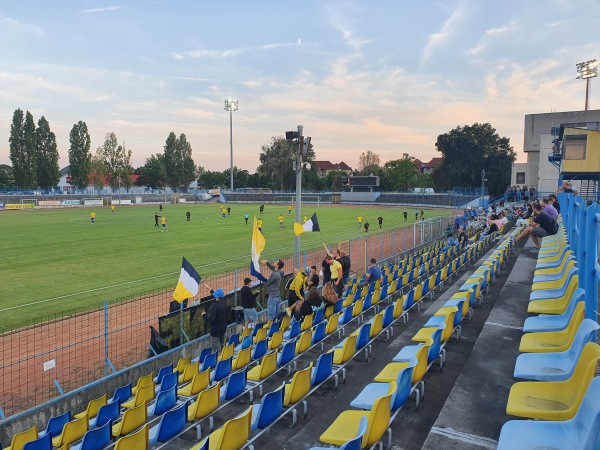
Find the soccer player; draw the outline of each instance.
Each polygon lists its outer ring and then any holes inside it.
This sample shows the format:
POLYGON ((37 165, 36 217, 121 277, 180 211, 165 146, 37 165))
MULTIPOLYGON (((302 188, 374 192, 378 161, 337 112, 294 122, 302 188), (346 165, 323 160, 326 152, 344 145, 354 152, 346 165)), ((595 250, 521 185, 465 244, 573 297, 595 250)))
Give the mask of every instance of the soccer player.
POLYGON ((384 218, 380 215, 377 220, 378 220, 379 226, 381 230, 382 227, 383 219, 384 218))
POLYGON ((405 221, 407 221, 408 213, 409 212, 405 211, 403 212, 404 220, 405 221))
POLYGON ((92 210, 90 214, 90 217, 92 225, 95 223, 96 214, 94 210, 92 210))
POLYGON ((249 214, 246 212, 244 215, 245 224, 248 225, 249 214))
POLYGON ((280 214, 279 218, 278 216, 280 227, 281 228, 285 228, 284 223, 284 216, 280 214))
POLYGON ((227 210, 227 214, 229 217, 231 209, 228 205, 227 210))
POLYGON ((361 214, 359 214, 357 218, 358 223, 358 227, 361 228, 362 228, 362 226, 363 218, 361 214))
POLYGON ((306 223, 308 219, 307 215, 305 214, 303 217, 303 223, 306 223))
POLYGON ((156 227, 160 228, 159 223, 159 218, 160 216, 155 211, 155 223, 154 227, 156 227))
POLYGON ((166 223, 166 219, 165 215, 162 215, 161 219, 162 231, 168 231, 168 229, 166 223))
POLYGON ((259 208, 259 211, 261 215, 263 214, 264 210, 264 204, 261 204, 259 208))
POLYGON ((258 230, 262 232, 262 228, 263 222, 261 218, 258 218, 257 221, 257 226, 258 230))
POLYGON ((418 209, 415 209, 415 220, 418 220, 418 209))
POLYGON ((159 204, 159 211, 162 212, 163 210, 163 205, 161 204, 159 204))
POLYGON ((288 208, 288 215, 291 215, 292 207, 291 205, 288 205, 287 210, 288 208))
POLYGON ((420 217, 422 221, 424 218, 424 212, 421 208, 420 213, 420 217))
POLYGON ((191 214, 189 210, 186 212, 186 216, 187 222, 190 222, 191 214))
POLYGON ((368 221, 366 221, 364 225, 365 232, 367 233, 369 228, 369 226, 370 226, 368 221))
POLYGON ((114 214, 115 210, 115 206, 113 205, 111 205, 111 213, 114 214))

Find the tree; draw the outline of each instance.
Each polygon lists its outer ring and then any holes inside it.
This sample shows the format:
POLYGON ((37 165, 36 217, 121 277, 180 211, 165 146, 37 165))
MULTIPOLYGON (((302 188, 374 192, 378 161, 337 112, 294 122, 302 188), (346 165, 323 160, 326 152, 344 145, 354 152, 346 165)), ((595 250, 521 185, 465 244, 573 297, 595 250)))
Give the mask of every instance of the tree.
POLYGON ((187 189, 194 179, 196 179, 196 169, 194 161, 192 157, 192 149, 191 145, 187 140, 186 135, 182 133, 177 141, 177 155, 180 159, 181 169, 179 173, 179 185, 187 189))
POLYGON ((38 127, 36 131, 36 154, 37 182, 38 186, 45 188, 56 187, 60 179, 60 171, 58 162, 59 158, 57 147, 55 134, 50 129, 50 125, 43 115, 38 122, 38 127))
POLYGON ((4 164, 0 164, 0 185, 3 189, 7 189, 15 185, 12 169, 11 166, 4 164))
MULTIPOLYGON (((268 179, 270 187, 274 189, 287 190, 295 189, 295 172, 293 168, 298 148, 298 143, 294 141, 289 141, 280 136, 277 137, 272 137, 270 141, 262 146, 262 152, 259 157, 260 161, 260 165, 257 170, 260 176, 268 179)), ((303 162, 313 163, 315 156, 314 149, 312 144, 310 144, 307 155, 303 157, 303 162)))
POLYGON ((164 154, 155 154, 157 155, 152 155, 145 160, 145 165, 137 169, 136 172, 139 176, 136 185, 147 186, 153 189, 158 189, 163 188, 166 184, 166 174, 164 162, 164 154))
POLYGON ((114 132, 106 134, 104 142, 102 146, 98 147, 96 157, 105 161, 105 172, 108 182, 113 190, 118 188, 120 186, 121 174, 124 166, 125 152, 124 146, 119 145, 117 138, 114 132))
POLYGON ((132 150, 125 150, 125 143, 123 143, 123 166, 121 170, 121 182, 123 186, 128 193, 133 184, 132 176, 134 172, 132 165, 131 167, 131 162, 132 150))
POLYGON ((407 190, 416 185, 420 175, 415 163, 415 158, 405 153, 404 153, 402 158, 386 162, 383 167, 381 184, 382 190, 389 190, 394 191, 407 190))
POLYGON ((22 188, 32 188, 37 186, 36 179, 36 168, 35 123, 31 114, 28 110, 25 117, 21 108, 14 111, 9 140, 10 154, 11 163, 16 186, 22 188))
POLYGON ((91 183, 94 187, 99 193, 103 190, 108 171, 106 163, 103 152, 101 147, 99 147, 91 161, 91 169, 92 171, 90 179, 91 183))
POLYGON ((366 153, 364 152, 360 155, 359 160, 357 167, 357 171, 359 175, 370 175, 371 173, 375 174, 380 168, 380 157, 369 149, 366 153))
POLYGON ((181 164, 180 159, 177 154, 177 138, 174 132, 171 132, 166 140, 164 148, 164 162, 167 184, 176 190, 179 185, 179 173, 181 169, 181 164))
POLYGON ((444 174, 449 183, 455 186, 470 186, 475 187, 481 185, 481 172, 485 169, 487 174, 489 191, 493 195, 503 192, 506 186, 510 184, 510 176, 512 164, 515 160, 516 156, 508 138, 499 136, 496 131, 489 123, 481 124, 476 123, 471 126, 458 127, 445 134, 438 136, 436 147, 442 153, 443 158, 440 169, 444 174))
POLYGON ((79 189, 85 189, 89 183, 89 176, 91 172, 91 162, 92 158, 90 152, 91 142, 86 123, 80 120, 78 123, 74 125, 70 133, 69 162, 69 174, 71 178, 70 184, 79 189))

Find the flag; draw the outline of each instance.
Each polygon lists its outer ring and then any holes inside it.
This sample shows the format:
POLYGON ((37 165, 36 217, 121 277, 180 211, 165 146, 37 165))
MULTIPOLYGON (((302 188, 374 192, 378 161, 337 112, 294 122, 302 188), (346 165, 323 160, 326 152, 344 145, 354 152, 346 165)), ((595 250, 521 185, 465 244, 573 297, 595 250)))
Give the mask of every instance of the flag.
POLYGON ((303 233, 308 232, 320 231, 320 230, 316 214, 315 212, 310 219, 303 224, 295 223, 294 228, 295 235, 298 236, 303 233))
POLYGON ((262 281, 266 281, 266 278, 261 274, 260 269, 260 256, 264 249, 266 242, 264 237, 259 229, 258 229, 256 216, 254 218, 254 222, 252 236, 251 253, 250 274, 255 277, 262 281))
POLYGON ((174 300, 181 302, 186 299, 191 298, 197 295, 201 278, 197 271, 193 267, 184 257, 182 262, 182 266, 179 279, 173 295, 174 300))

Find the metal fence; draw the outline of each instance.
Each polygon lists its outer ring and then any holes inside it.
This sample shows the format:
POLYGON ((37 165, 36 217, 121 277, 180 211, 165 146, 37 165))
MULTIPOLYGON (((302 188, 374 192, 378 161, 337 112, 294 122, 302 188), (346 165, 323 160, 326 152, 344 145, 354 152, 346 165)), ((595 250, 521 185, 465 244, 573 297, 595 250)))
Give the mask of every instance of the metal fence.
MULTIPOLYGON (((5 324, 0 329, 0 419, 12 415, 46 401, 146 359, 149 355, 151 327, 164 333, 170 347, 207 333, 206 325, 197 313, 211 305, 207 298, 200 305, 187 307, 184 315, 176 310, 170 313, 172 297, 172 287, 141 293, 132 299, 100 304, 92 311, 66 309, 60 314, 41 317, 28 327, 17 329, 5 324), (170 325, 158 323, 170 317, 170 325)), ((330 244, 346 250, 351 259, 351 273, 364 274, 369 259, 386 260, 409 250, 414 247, 442 236, 454 223, 454 216, 425 220, 415 226, 330 244)), ((227 294, 227 301, 230 308, 239 304, 239 291, 245 277, 250 277, 248 266, 229 273, 202 280, 215 289, 221 286, 227 294)), ((325 253, 322 249, 302 253, 302 267, 314 265, 320 269, 325 253)), ((264 286, 256 285, 260 293, 258 300, 259 308, 266 308, 267 295, 264 286)), ((284 271, 289 278, 294 268, 293 256, 284 259, 284 271)), ((286 292, 281 299, 287 299, 286 292)))

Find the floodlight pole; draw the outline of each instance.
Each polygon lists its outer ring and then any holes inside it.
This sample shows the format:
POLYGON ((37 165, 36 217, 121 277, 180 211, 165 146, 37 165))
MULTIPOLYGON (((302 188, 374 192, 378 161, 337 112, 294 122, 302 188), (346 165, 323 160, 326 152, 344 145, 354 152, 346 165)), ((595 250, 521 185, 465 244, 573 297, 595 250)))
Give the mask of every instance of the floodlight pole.
MULTIPOLYGON (((298 146, 296 152, 296 203, 296 223, 301 223, 301 208, 302 202, 301 198, 302 192, 302 158, 304 141, 303 134, 303 125, 298 125, 298 146)), ((295 267, 300 268, 300 237, 295 235, 294 260, 295 267)))
POLYGON ((589 107, 590 86, 591 78, 598 77, 597 60, 595 59, 587 61, 576 64, 576 68, 578 73, 577 79, 585 79, 586 81, 585 111, 588 111, 589 107))
POLYGON ((224 103, 225 105, 224 109, 230 112, 230 190, 232 191, 234 190, 233 175, 233 154, 232 131, 232 112, 238 110, 238 100, 225 99, 224 103))

